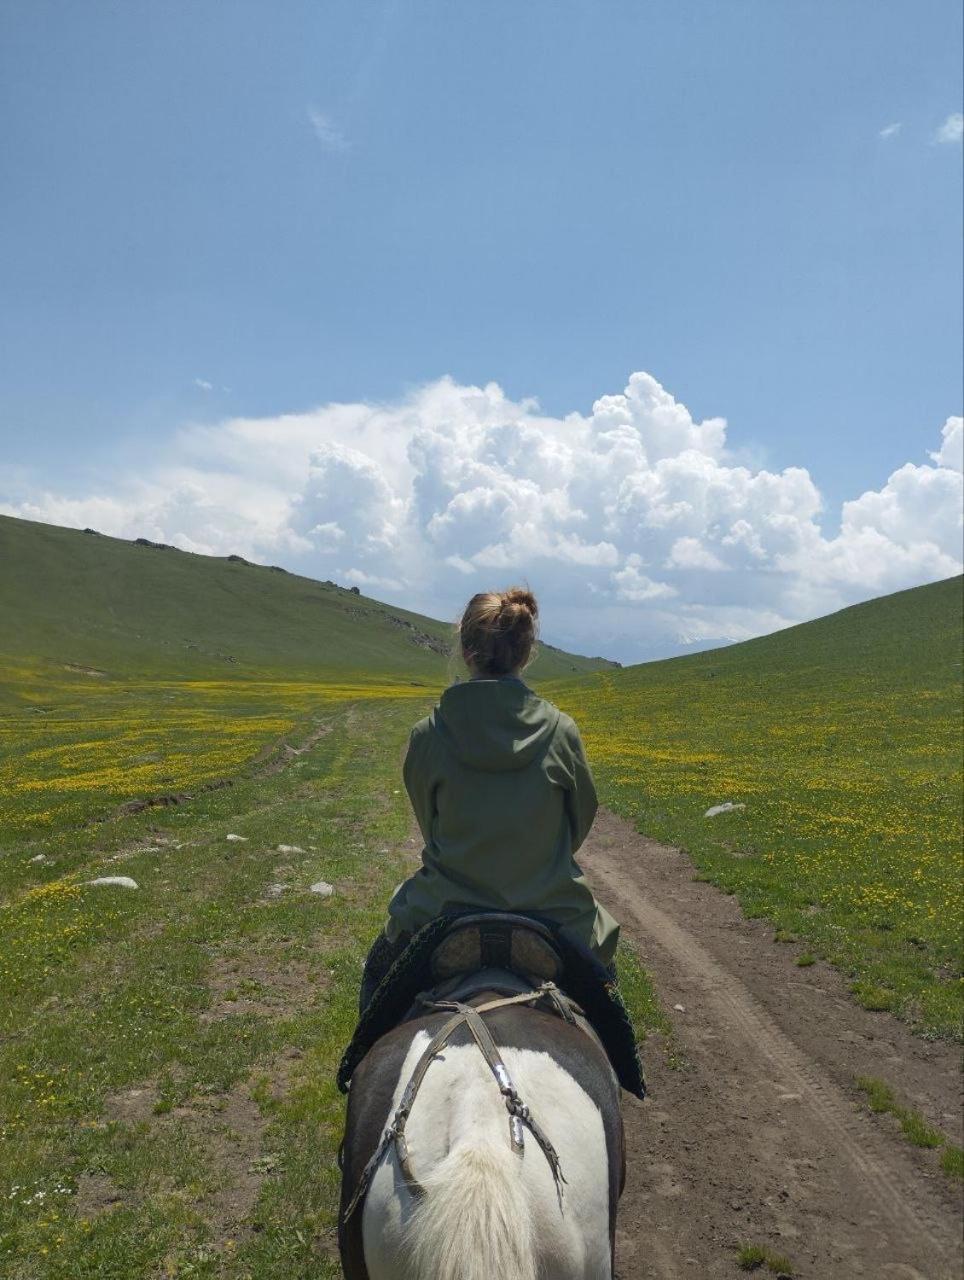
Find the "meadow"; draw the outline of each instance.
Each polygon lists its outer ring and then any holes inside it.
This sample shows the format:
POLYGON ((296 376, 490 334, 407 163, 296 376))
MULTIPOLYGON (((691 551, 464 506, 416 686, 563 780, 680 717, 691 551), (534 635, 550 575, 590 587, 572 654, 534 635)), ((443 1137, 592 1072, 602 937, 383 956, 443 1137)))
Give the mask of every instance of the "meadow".
POLYGON ((7 892, 0 922, 0 973, 4 994, 0 1041, 0 1270, 17 1280, 58 1277, 338 1275, 331 1229, 338 1177, 334 1154, 343 1108, 332 1079, 340 1050, 351 1031, 361 958, 379 923, 383 902, 406 866, 407 801, 397 782, 398 756, 415 709, 409 699, 323 699, 328 731, 278 773, 244 778, 187 803, 56 830, 10 848, 4 862, 35 882, 7 892), (83 884, 99 873, 131 876, 138 890, 83 884), (329 899, 308 891, 321 878, 335 886, 329 899))
MULTIPOLYGON (((333 1083, 337 1062, 353 1027, 362 960, 393 888, 418 858, 399 766, 410 726, 432 703, 436 691, 360 671, 355 682, 208 681, 75 684, 22 665, 17 710, 5 714, 4 777, 15 784, 0 847, 0 1273, 12 1280, 128 1280, 132 1277, 218 1277, 224 1280, 322 1280, 340 1275, 334 1231, 339 1181, 336 1157, 345 1101, 333 1083), (155 793, 185 787, 177 803, 129 811, 126 802, 155 793), (132 877, 138 889, 85 883, 110 874, 132 877), (330 897, 310 891, 322 879, 334 888, 330 897)), ((635 956, 624 949, 618 961, 639 1033, 666 1023, 635 956)))
POLYGON ((687 849, 699 875, 738 896, 746 915, 772 920, 776 942, 798 945, 801 966, 823 956, 848 973, 854 995, 867 1008, 897 1012, 926 1035, 959 1036, 962 1028, 964 896, 962 892, 961 665, 961 580, 957 579, 887 597, 762 639, 719 650, 568 682, 551 682, 544 691, 575 717, 583 732, 603 800, 650 836, 687 849), (726 803, 742 806, 706 819, 707 808, 726 803))
MULTIPOLYGON (((360 967, 391 890, 418 858, 399 767, 409 729, 451 675, 440 624, 385 607, 330 584, 3 519, 0 594, 0 646, 0 1273, 14 1280, 121 1280, 172 1276, 317 1280, 340 1275, 333 1236, 343 1102, 333 1083, 336 1064, 353 1026, 360 967), (103 875, 131 876, 138 889, 85 883, 103 875), (334 887, 330 897, 310 891, 321 880, 334 887)), ((907 592, 743 646, 628 670, 546 649, 528 678, 578 718, 604 800, 651 835, 688 848, 698 874, 739 895, 747 913, 772 919, 776 944, 796 945, 800 965, 821 954, 847 971, 863 1004, 900 1013, 927 1035, 957 1034, 960 1011, 960 586, 955 582, 907 592), (727 800, 747 806, 707 820, 705 808, 727 800)), ((634 955, 621 948, 619 971, 640 1034, 669 1026, 634 955)))
POLYGON ((352 700, 426 696, 424 685, 359 674, 357 680, 201 679, 183 681, 115 678, 106 675, 51 671, 50 665, 0 662, 0 682, 17 692, 17 704, 0 713, 0 843, 64 824, 92 820, 119 805, 209 785, 231 777, 257 758, 264 746, 282 738, 310 714, 323 726, 327 709, 352 700))

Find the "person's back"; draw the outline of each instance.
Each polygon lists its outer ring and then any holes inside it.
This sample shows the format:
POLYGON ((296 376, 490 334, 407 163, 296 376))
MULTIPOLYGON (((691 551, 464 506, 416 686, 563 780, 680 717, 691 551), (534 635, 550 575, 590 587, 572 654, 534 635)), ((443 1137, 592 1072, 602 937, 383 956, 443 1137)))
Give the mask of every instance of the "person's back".
POLYGON ((573 856, 589 831, 597 806, 595 790, 577 728, 569 717, 530 690, 518 675, 530 658, 535 635, 536 601, 529 591, 514 589, 474 596, 459 625, 462 651, 472 679, 447 688, 434 712, 414 727, 404 767, 405 782, 424 841, 422 868, 398 888, 389 905, 389 919, 366 964, 367 995, 411 936, 439 914, 469 909, 508 910, 550 921, 593 950, 604 964, 612 963, 619 926, 595 900, 573 856))

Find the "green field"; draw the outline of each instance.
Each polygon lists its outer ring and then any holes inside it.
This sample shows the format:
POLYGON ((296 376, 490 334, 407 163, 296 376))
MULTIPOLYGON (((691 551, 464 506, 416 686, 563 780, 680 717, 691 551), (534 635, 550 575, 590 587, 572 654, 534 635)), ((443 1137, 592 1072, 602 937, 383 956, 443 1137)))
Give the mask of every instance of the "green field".
MULTIPOLYGON (((446 625, 272 570, 0 519, 0 1273, 14 1280, 122 1280, 171 1276, 317 1280, 338 1275, 333 1233, 342 1106, 332 1074, 352 1024, 361 960, 392 888, 411 865, 410 815, 398 768, 409 728, 452 675, 446 625), (137 890, 83 883, 103 874, 133 877, 137 890), (309 890, 320 879, 334 886, 330 898, 309 890)), ((528 678, 576 714, 605 799, 650 834, 686 845, 698 867, 780 932, 847 969, 863 1002, 900 1011, 929 1034, 954 1033, 959 1010, 960 582, 900 594, 743 646, 627 670, 545 649, 528 678), (705 807, 728 799, 747 809, 704 820, 705 807)), ((619 967, 640 1028, 666 1024, 634 956, 622 951, 619 967)))
POLYGON ((78 830, 70 827, 10 852, 0 943, 3 1001, 0 1042, 0 1271, 19 1280, 54 1277, 337 1275, 331 1231, 337 1179, 334 1156, 343 1107, 332 1080, 340 1049, 350 1033, 361 959, 392 886, 405 871, 398 845, 408 828, 407 799, 398 787, 398 754, 416 708, 409 700, 373 700, 328 705, 329 732, 284 770, 203 795, 188 805, 156 809, 78 830), (137 891, 81 883, 103 873, 131 876, 137 891), (330 899, 308 891, 322 878, 335 887, 330 899), (38 866, 29 862, 39 849, 50 860, 38 866), (24 890, 24 864, 36 884, 24 890))
MULTIPOLYGON (((338 589, 262 569, 4 519, 0 523, 0 1186, 0 1273, 15 1280, 128 1280, 132 1277, 335 1277, 336 1150, 344 1111, 333 1073, 352 1028, 361 962, 393 887, 411 866, 410 813, 399 770, 408 731, 450 677, 451 628, 338 589), (84 883, 104 874, 132 877, 138 889, 84 883), (129 812, 131 801, 177 800, 129 812), (334 887, 330 898, 309 889, 322 879, 334 887)), ((658 1017, 650 988, 631 956, 621 958, 641 1029, 658 1017)), ((533 676, 607 666, 545 647, 533 676)))
MULTIPOLYGON (((0 516, 0 844, 68 822, 79 822, 124 803, 158 793, 175 793, 231 775, 310 713, 325 718, 327 705, 354 697, 424 697, 448 683, 459 669, 453 654, 454 627, 371 600, 344 588, 237 561, 195 555, 0 516)), ((613 666, 542 645, 531 672, 534 681, 613 666)))
POLYGON ((747 914, 772 920, 778 940, 804 943, 803 964, 813 955, 825 956, 850 975, 854 996, 868 1008, 894 1010, 927 1034, 960 1036, 962 1008, 961 725, 961 578, 957 578, 872 601, 766 637, 714 651, 547 686, 544 691, 574 715, 583 731, 603 799, 649 835, 686 848, 701 875, 738 896, 747 914), (746 807, 705 819, 707 808, 728 802, 746 807))
MULTIPOLYGON (((107 682, 133 677, 162 680, 279 678, 285 680, 337 681, 363 674, 444 685, 459 669, 452 656, 454 626, 366 598, 349 589, 262 566, 133 543, 0 515, 0 661, 27 662, 32 674, 50 669, 61 678, 107 682)), ((531 673, 536 681, 616 666, 604 659, 578 657, 543 643, 531 673)), ((20 700, 19 676, 6 695, 20 700)))

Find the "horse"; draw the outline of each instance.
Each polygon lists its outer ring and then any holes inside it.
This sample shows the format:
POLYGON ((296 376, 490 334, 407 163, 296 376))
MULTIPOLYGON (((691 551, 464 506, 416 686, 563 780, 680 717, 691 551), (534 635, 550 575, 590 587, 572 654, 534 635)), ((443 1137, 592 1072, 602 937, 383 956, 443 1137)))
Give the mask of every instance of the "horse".
POLYGON ((613 1280, 616 1208, 626 1175, 619 1084, 603 1046, 581 1018, 572 1018, 553 983, 492 966, 479 969, 453 991, 451 981, 428 993, 413 1014, 378 1039, 352 1074, 342 1153, 342 1190, 339 1243, 345 1280, 613 1280))

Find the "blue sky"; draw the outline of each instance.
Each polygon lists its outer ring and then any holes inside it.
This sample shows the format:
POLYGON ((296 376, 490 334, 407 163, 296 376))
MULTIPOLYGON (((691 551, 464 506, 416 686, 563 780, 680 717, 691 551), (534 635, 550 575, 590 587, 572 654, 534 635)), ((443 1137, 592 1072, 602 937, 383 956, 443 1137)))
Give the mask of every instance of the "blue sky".
MULTIPOLYGON (((1 5, 0 346, 0 503, 40 518, 60 519, 67 503, 125 493, 154 466, 181 467, 184 432, 242 419, 270 422, 332 403, 403 406, 446 375, 460 388, 497 383, 513 406, 535 396, 546 416, 589 415, 598 397, 622 393, 633 371, 648 371, 698 422, 725 416, 731 461, 774 472, 805 467, 823 501, 822 532, 836 535, 842 506, 940 448, 942 424, 961 409, 961 9, 956 0, 601 4, 574 0, 478 4, 391 0, 387 3, 12 3, 1 5)), ((367 571, 342 538, 335 562, 289 543, 286 554, 303 568, 367 571)), ((468 574, 450 587, 406 586, 420 601, 440 607, 468 574)), ((632 554, 651 564, 646 542, 615 539, 622 574, 632 554)), ((161 528, 212 550, 192 526, 161 528)), ((820 603, 773 610, 790 621, 820 603)), ((253 552, 282 559, 283 542, 253 552)), ((405 595, 404 573, 382 575, 405 595)))

